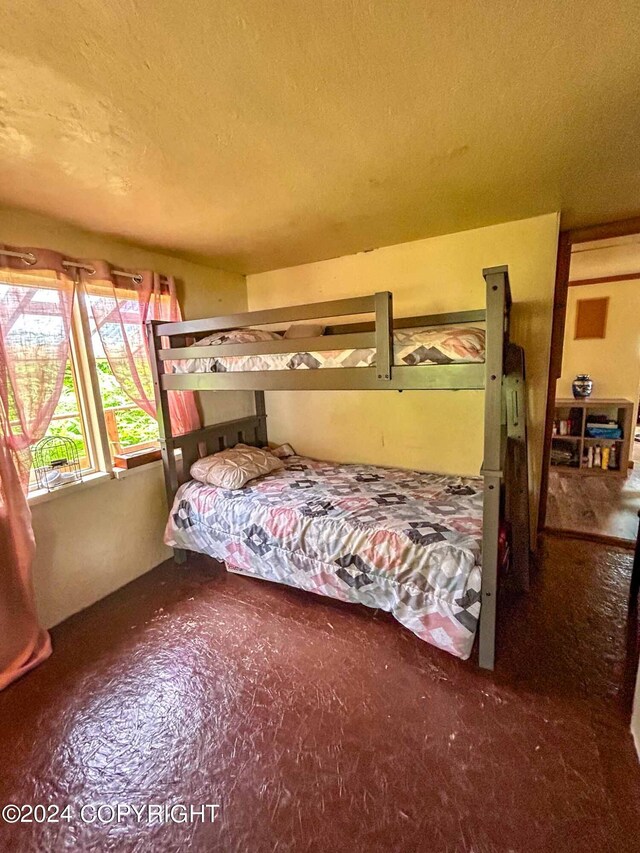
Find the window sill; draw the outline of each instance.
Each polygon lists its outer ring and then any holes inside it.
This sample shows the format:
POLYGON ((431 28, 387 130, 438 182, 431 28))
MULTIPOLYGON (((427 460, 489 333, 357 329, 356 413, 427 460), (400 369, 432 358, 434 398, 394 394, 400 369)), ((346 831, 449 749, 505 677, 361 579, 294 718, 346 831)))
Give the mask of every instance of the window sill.
POLYGON ((113 479, 120 481, 132 476, 146 472, 150 470, 162 468, 162 460, 155 460, 131 469, 115 469, 111 472, 96 472, 84 475, 82 481, 62 486, 50 492, 44 489, 28 493, 28 502, 30 506, 42 504, 61 497, 68 496, 84 489, 92 487, 113 479))
POLYGON ((82 482, 71 483, 60 487, 50 492, 44 489, 35 491, 28 494, 28 502, 30 506, 42 504, 61 497, 68 496, 84 489, 92 487, 113 478, 112 473, 102 472, 95 472, 83 476, 82 482))
POLYGON ((151 469, 162 468, 162 460, 154 460, 140 465, 134 468, 127 469, 113 468, 113 476, 118 480, 122 480, 141 473, 147 472, 151 469))
MULTIPOLYGON (((156 459, 133 468, 125 469, 113 468, 113 476, 119 481, 146 471, 157 469, 162 469, 163 465, 162 459, 156 459)), ((174 451, 176 461, 182 458, 182 450, 179 448, 174 451)))

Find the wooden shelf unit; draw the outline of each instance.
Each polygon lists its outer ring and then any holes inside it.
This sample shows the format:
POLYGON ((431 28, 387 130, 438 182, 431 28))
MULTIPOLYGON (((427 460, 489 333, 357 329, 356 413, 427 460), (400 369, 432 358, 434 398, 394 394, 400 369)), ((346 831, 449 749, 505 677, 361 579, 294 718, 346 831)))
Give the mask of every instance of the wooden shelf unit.
POLYGON ((632 418, 634 405, 632 401, 624 398, 588 398, 582 399, 561 398, 556 399, 554 417, 556 421, 569 419, 570 410, 580 410, 580 429, 574 435, 554 435, 551 442, 558 447, 576 446, 578 465, 564 464, 552 464, 550 469, 558 472, 576 474, 626 477, 628 473, 628 465, 631 453, 631 443, 634 437, 632 418), (585 435, 587 418, 589 414, 605 415, 620 424, 622 431, 622 439, 593 438, 585 435), (587 467, 584 463, 585 448, 597 445, 604 447, 616 445, 618 468, 587 467))

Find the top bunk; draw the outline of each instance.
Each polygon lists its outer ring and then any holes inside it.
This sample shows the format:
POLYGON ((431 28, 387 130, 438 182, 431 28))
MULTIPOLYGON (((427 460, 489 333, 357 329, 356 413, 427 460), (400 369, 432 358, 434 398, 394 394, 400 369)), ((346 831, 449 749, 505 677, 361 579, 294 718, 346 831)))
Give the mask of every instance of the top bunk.
POLYGON ((441 390, 484 389, 489 366, 501 358, 508 340, 511 299, 507 266, 485 269, 486 297, 484 308, 462 312, 394 318, 392 294, 386 291, 368 296, 178 322, 151 321, 147 326, 155 380, 162 390, 441 390), (255 327, 280 326, 292 323, 323 320, 324 333, 312 337, 284 338, 279 333, 255 332, 255 327), (373 313, 373 321, 334 323, 335 319, 373 313), (244 337, 254 338, 248 342, 237 342, 244 337), (249 330, 249 335, 238 334, 238 330, 249 330))

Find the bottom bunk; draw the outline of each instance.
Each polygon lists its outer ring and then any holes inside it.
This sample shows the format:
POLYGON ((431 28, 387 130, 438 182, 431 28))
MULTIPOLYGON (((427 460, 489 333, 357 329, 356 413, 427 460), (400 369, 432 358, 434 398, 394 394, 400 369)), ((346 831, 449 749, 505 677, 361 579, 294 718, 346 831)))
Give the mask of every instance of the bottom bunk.
POLYGON ((465 478, 383 467, 322 462, 294 455, 282 460, 283 467, 238 489, 225 489, 192 480, 182 485, 176 494, 164 537, 169 546, 203 553, 226 563, 228 569, 388 612, 420 638, 465 660, 471 653, 480 612, 483 503, 483 478, 465 478))

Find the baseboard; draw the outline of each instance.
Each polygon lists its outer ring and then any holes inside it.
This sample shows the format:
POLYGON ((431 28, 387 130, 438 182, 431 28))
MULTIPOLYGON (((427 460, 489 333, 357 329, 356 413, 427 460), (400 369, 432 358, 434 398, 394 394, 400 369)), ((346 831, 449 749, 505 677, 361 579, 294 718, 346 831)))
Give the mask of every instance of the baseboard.
POLYGON ((602 534, 579 531, 568 530, 549 527, 545 527, 542 533, 561 538, 570 538, 593 542, 618 547, 632 551, 635 549, 635 541, 602 534))

